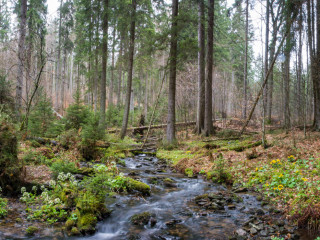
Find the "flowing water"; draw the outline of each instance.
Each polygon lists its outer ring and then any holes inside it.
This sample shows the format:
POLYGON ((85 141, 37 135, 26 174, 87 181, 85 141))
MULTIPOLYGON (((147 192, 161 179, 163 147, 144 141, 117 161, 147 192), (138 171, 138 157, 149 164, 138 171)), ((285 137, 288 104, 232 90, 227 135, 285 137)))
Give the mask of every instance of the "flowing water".
MULTIPOLYGON (((151 196, 145 197, 136 194, 124 195, 120 194, 113 197, 107 197, 107 202, 108 208, 113 210, 110 217, 99 223, 98 222, 97 231, 93 236, 72 238, 60 235, 51 238, 49 231, 46 236, 35 236, 32 239, 59 239, 102 240, 112 239, 119 240, 132 240, 136 239, 149 240, 166 240, 181 239, 192 240, 207 239, 226 240, 233 235, 234 231, 242 227, 244 223, 254 216, 259 218, 263 216, 257 216, 257 211, 263 211, 267 217, 269 213, 269 206, 262 207, 260 203, 252 193, 243 193, 237 195, 244 201, 232 201, 233 208, 227 206, 218 211, 211 211, 197 205, 194 200, 196 196, 207 193, 212 193, 231 192, 221 185, 211 183, 200 178, 187 178, 180 173, 176 173, 166 166, 164 162, 154 157, 141 154, 131 158, 125 159, 126 167, 119 167, 121 172, 148 184, 151 186, 151 196), (152 219, 145 225, 140 226, 132 224, 130 220, 131 216, 144 212, 148 212, 152 215, 152 219), (164 179, 171 179, 168 185, 164 179)), ((0 239, 30 239, 32 238, 24 237, 17 237, 18 233, 22 231, 17 229, 16 233, 12 233, 15 237, 10 237, 10 234, 3 235, 0 227, 0 239)), ((314 235, 310 235, 305 231, 300 231, 300 239, 305 240, 309 240, 314 239, 314 235)), ((51 232, 54 233, 54 228, 51 228, 51 232)))
POLYGON ((126 174, 134 175, 141 181, 149 184, 157 178, 161 183, 161 179, 169 178, 176 182, 172 185, 168 186, 164 184, 151 184, 152 188, 152 193, 150 197, 144 198, 143 197, 121 196, 116 197, 109 206, 113 211, 110 217, 99 224, 97 233, 88 239, 106 240, 104 239, 176 239, 228 239, 233 232, 252 216, 248 213, 253 209, 262 208, 254 196, 250 194, 241 194, 243 201, 235 204, 235 209, 231 210, 226 206, 224 210, 217 212, 212 212, 201 209, 195 204, 193 200, 196 196, 209 192, 215 192, 228 191, 223 186, 210 183, 200 178, 187 178, 181 174, 173 172, 167 169, 164 173, 164 168, 157 158, 148 156, 142 154, 134 157, 126 159, 126 167, 120 170, 126 174), (134 214, 138 214, 144 212, 150 212, 157 223, 150 224, 143 226, 136 226, 130 223, 130 219, 134 214))

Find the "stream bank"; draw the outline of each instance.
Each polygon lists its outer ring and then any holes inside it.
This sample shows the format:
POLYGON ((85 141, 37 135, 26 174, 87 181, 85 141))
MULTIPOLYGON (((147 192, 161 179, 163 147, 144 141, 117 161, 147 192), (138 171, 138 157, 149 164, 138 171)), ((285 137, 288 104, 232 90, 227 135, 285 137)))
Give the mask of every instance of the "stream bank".
POLYGON ((79 239, 83 240, 130 239, 167 239, 188 239, 192 240, 201 239, 240 239, 271 239, 272 235, 290 239, 314 239, 312 235, 303 231, 299 231, 281 218, 281 213, 264 202, 254 193, 240 187, 231 189, 219 184, 214 184, 203 179, 201 175, 189 178, 168 166, 166 161, 144 154, 140 154, 126 158, 118 165, 118 170, 127 176, 150 185, 151 189, 150 197, 137 192, 129 194, 119 194, 105 198, 107 206, 112 212, 110 216, 97 223, 95 235, 84 237, 71 237, 62 233, 61 228, 53 226, 43 229, 32 237, 20 233, 19 228, 23 227, 21 223, 14 222, 16 218, 0 222, 10 228, 16 228, 15 232, 7 233, 1 233, 0 239, 79 239))

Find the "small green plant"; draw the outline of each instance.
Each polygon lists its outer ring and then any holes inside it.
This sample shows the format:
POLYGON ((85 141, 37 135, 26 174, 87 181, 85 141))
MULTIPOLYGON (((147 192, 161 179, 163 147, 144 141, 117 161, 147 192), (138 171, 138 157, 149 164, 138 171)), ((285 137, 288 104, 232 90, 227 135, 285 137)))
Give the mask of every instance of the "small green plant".
POLYGON ((185 175, 186 175, 190 178, 194 177, 193 176, 193 169, 191 168, 186 168, 185 171, 185 175))
POLYGON ((74 162, 70 162, 64 161, 60 159, 59 159, 55 161, 50 168, 51 168, 53 175, 54 178, 56 179, 60 173, 66 173, 64 174, 70 173, 74 174, 79 172, 78 168, 76 167, 74 162))
POLYGON ((69 106, 66 110, 66 115, 64 119, 66 129, 74 129, 79 130, 82 125, 87 123, 90 113, 89 108, 83 104, 81 100, 80 91, 77 91, 75 95, 74 96, 75 103, 69 106))
POLYGON ((36 227, 34 226, 29 226, 26 230, 27 235, 32 236, 37 232, 40 230, 36 227))
POLYGON ((208 179, 212 179, 213 182, 223 183, 232 184, 232 176, 229 171, 228 171, 225 163, 225 159, 224 159, 222 154, 220 153, 217 158, 215 162, 215 164, 210 172, 207 173, 207 177, 208 179))
POLYGON ((1 197, 2 192, 2 188, 0 186, 0 218, 2 218, 6 216, 7 214, 7 199, 1 197))

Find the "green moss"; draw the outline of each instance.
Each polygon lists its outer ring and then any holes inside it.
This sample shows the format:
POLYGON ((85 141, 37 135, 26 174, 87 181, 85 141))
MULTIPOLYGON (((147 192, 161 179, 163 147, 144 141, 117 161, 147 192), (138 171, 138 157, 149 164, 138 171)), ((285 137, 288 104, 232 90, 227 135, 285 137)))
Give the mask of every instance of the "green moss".
POLYGON ((79 230, 77 229, 79 228, 73 227, 70 232, 72 232, 70 233, 74 236, 77 236, 81 234, 79 230))
POLYGON ((65 226, 67 230, 73 229, 72 228, 74 225, 75 227, 76 222, 73 220, 70 219, 66 221, 65 226))
POLYGON ((190 154, 192 153, 187 151, 181 150, 171 150, 159 149, 157 152, 156 156, 160 159, 164 159, 168 160, 174 165, 176 165, 180 160, 188 158, 195 158, 196 154, 190 154))
POLYGON ((171 183, 175 183, 175 181, 169 178, 166 178, 162 181, 164 182, 171 183))
POLYGON ((130 219, 130 222, 135 225, 141 225, 139 226, 147 225, 152 215, 148 212, 144 212, 142 213, 137 214, 133 215, 130 219))
POLYGON ((145 195, 150 195, 150 186, 142 182, 135 180, 131 178, 127 178, 128 182, 128 186, 127 187, 129 191, 133 191, 134 190, 140 192, 145 195))
POLYGON ((95 232, 95 227, 97 223, 97 219, 95 215, 90 213, 86 213, 88 214, 81 215, 80 218, 78 218, 77 226, 80 232, 87 233, 91 233, 95 232))
POLYGON ((73 190, 68 188, 64 188, 61 192, 60 194, 60 198, 61 200, 67 208, 70 208, 74 206, 74 197, 73 190))
POLYGON ((29 226, 26 230, 27 235, 32 236, 33 235, 38 231, 40 230, 36 227, 34 226, 29 226))
POLYGON ((99 201, 99 199, 93 194, 89 192, 81 191, 75 200, 76 204, 76 207, 82 211, 80 212, 91 213, 96 213, 103 209, 104 207, 104 202, 99 201))
POLYGON ((193 176, 193 169, 191 168, 186 168, 185 171, 185 175, 186 175, 190 178, 194 177, 193 176))

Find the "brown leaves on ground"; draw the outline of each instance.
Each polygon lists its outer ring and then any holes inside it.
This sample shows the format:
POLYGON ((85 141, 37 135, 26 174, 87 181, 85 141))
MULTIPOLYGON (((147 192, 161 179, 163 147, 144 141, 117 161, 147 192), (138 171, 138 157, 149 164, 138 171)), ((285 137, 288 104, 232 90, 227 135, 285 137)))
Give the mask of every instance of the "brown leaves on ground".
POLYGON ((27 182, 36 182, 40 184, 49 183, 49 182, 51 179, 51 173, 52 173, 49 167, 45 165, 40 165, 38 166, 25 166, 25 175, 26 173, 25 180, 27 182))

